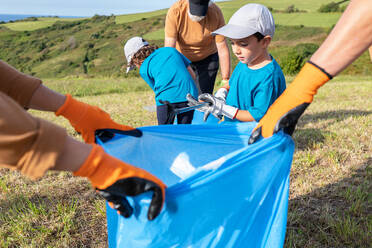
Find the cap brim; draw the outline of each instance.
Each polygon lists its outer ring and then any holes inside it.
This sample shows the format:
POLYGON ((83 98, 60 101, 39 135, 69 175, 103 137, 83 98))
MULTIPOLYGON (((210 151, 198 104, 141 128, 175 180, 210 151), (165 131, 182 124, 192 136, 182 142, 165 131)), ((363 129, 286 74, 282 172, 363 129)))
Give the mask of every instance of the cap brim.
POLYGON ((234 39, 240 39, 245 38, 257 32, 255 29, 245 27, 229 24, 226 25, 212 32, 212 35, 222 35, 229 38, 234 39))
POLYGON ((191 2, 189 2, 189 10, 192 15, 199 16, 206 16, 208 8, 208 4, 205 5, 195 4, 191 2))

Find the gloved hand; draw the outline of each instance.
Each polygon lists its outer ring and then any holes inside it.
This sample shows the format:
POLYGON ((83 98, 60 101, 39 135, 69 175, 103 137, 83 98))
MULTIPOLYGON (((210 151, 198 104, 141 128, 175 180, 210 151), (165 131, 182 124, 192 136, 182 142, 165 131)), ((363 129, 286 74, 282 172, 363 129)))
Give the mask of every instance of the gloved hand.
POLYGON ((225 102, 226 102, 226 98, 228 93, 228 90, 226 88, 222 87, 221 88, 217 90, 217 91, 214 95, 215 97, 224 101, 225 102))
POLYGON ((198 111, 203 112, 204 112, 204 116, 203 118, 204 122, 205 122, 209 114, 208 110, 209 108, 209 106, 203 105, 201 106, 199 105, 202 103, 197 100, 189 93, 186 96, 187 102, 188 100, 188 105, 189 107, 200 106, 200 107, 197 108, 198 111))
POLYGON ((135 167, 125 163, 111 156, 104 152, 103 148, 97 145, 93 145, 93 149, 84 163, 74 174, 76 176, 87 177, 91 182, 93 187, 95 187, 99 194, 103 196, 108 201, 110 206, 119 211, 120 214, 127 218, 131 216, 133 212, 133 210, 125 196, 135 196, 145 192, 152 191, 153 193, 151 203, 147 215, 148 219, 152 220, 158 216, 161 211, 165 197, 165 186, 162 181, 144 170, 135 167))
POLYGON ((200 101, 209 103, 209 107, 208 108, 205 112, 204 119, 205 122, 210 113, 219 119, 222 119, 222 116, 225 116, 231 119, 235 118, 238 111, 238 108, 236 108, 232 106, 226 104, 225 101, 212 95, 208 93, 204 93, 204 94, 199 95, 198 100, 200 101))
POLYGON ((74 99, 71 95, 67 94, 65 103, 55 112, 56 116, 60 116, 61 115, 68 119, 70 123, 78 133, 80 133, 85 141, 85 142, 90 143, 94 143, 95 139, 95 131, 101 129, 107 129, 130 130, 136 130, 129 126, 119 124, 115 122, 110 118, 109 114, 104 111, 98 107, 87 104, 74 99))
POLYGON ((303 67, 295 79, 277 100, 272 105, 253 131, 251 135, 248 143, 251 144, 258 140, 261 135, 265 138, 272 136, 275 133, 282 129, 288 134, 292 135, 298 120, 308 106, 313 100, 314 96, 319 88, 333 77, 327 73, 322 69, 309 61, 303 67))

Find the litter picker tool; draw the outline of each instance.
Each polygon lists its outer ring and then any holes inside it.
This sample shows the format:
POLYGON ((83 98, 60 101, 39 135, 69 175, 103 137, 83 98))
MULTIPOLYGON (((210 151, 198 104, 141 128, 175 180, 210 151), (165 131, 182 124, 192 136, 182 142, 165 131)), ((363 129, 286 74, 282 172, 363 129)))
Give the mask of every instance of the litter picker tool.
POLYGON ((195 105, 186 107, 179 108, 175 108, 172 103, 171 103, 168 101, 159 100, 159 102, 168 106, 168 114, 166 124, 173 124, 176 115, 183 113, 201 108, 209 105, 209 103, 203 102, 201 102, 195 105))

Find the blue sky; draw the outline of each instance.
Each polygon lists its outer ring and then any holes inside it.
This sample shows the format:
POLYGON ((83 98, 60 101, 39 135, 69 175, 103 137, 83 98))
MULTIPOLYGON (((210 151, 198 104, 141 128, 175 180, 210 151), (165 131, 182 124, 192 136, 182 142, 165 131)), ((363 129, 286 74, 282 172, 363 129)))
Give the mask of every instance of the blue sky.
POLYGON ((92 16, 96 14, 103 15, 136 13, 168 8, 178 0, 0 0, 0 14, 22 14, 47 15, 70 16, 92 16))

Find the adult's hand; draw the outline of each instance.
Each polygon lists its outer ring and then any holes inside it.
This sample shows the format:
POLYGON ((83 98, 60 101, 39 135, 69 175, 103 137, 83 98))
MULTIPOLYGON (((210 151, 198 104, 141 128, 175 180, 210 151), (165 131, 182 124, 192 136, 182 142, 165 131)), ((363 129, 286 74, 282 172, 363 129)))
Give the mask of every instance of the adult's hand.
POLYGON ((284 130, 287 134, 292 135, 298 120, 308 106, 313 100, 314 96, 319 88, 333 77, 316 65, 309 61, 305 65, 301 70, 295 79, 277 100, 272 105, 253 131, 251 135, 248 143, 251 144, 257 141, 262 136, 265 138, 269 137, 280 130, 284 130))
POLYGON ((123 162, 111 156, 104 152, 103 148, 97 145, 93 145, 93 148, 89 155, 83 164, 74 174, 76 176, 87 177, 100 195, 104 197, 108 201, 110 206, 118 211, 122 215, 127 218, 131 216, 133 212, 133 209, 126 198, 128 196, 135 196, 149 191, 153 192, 152 198, 147 215, 148 219, 151 220, 155 219, 161 211, 165 197, 165 184, 159 179, 146 171, 123 162))
POLYGON ((101 129, 115 129, 127 131, 136 130, 129 126, 119 124, 115 122, 111 119, 110 115, 98 107, 90 105, 74 99, 71 95, 67 94, 65 103, 54 113, 58 116, 62 115, 67 119, 77 132, 81 134, 86 143, 95 143, 95 131, 101 129))

